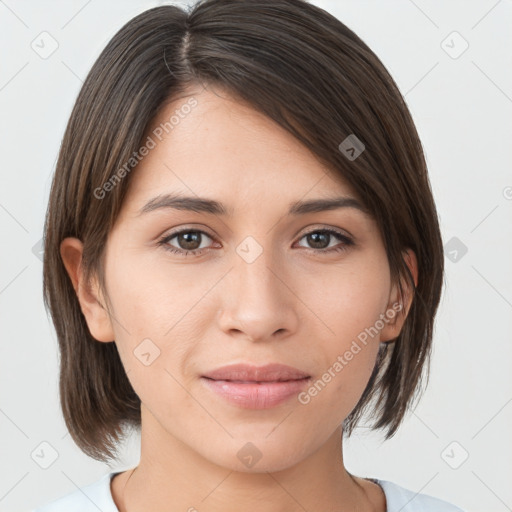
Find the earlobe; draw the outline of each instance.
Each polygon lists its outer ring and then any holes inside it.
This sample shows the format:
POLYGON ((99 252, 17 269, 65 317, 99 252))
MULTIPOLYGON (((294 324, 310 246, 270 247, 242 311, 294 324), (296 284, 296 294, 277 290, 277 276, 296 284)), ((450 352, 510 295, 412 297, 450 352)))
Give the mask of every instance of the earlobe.
MULTIPOLYGON (((384 327, 381 331, 380 342, 389 342, 395 340, 399 335, 407 317, 414 297, 415 291, 408 280, 402 280, 402 286, 404 295, 400 296, 398 285, 394 286, 391 294, 390 301, 387 307, 386 316, 387 321, 384 327)), ((414 283, 415 288, 418 282, 418 268, 416 255, 412 249, 407 249, 403 254, 404 259, 411 273, 414 283)))
POLYGON ((85 282, 82 266, 83 243, 77 238, 68 237, 61 242, 60 249, 60 254, 67 272, 70 278, 81 308, 83 314, 85 318, 91 334, 97 340, 103 342, 109 342, 114 341, 115 337, 110 317, 106 309, 103 305, 103 301, 100 289, 96 279, 89 283, 85 282))

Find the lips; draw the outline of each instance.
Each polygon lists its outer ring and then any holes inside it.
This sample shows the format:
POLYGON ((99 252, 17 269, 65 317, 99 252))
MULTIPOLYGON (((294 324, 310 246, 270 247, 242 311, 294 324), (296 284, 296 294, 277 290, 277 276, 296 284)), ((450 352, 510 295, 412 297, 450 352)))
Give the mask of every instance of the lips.
POLYGON ((300 393, 310 380, 310 376, 301 370, 286 365, 276 364, 271 364, 261 367, 257 367, 244 364, 235 364, 216 369, 202 376, 201 380, 208 390, 213 392, 224 400, 241 408, 250 409, 267 409, 283 403, 300 393))
POLYGON ((279 364, 270 364, 260 367, 243 364, 234 364, 219 368, 205 374, 204 377, 216 380, 251 382, 270 382, 305 379, 309 377, 308 374, 296 368, 290 366, 279 364))

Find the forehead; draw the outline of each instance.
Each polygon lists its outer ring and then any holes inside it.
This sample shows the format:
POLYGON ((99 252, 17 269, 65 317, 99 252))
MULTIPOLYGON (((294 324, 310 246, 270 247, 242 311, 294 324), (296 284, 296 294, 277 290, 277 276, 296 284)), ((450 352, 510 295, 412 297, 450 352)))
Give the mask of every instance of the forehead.
POLYGON ((127 199, 139 206, 149 197, 176 191, 182 195, 221 198, 230 203, 236 202, 245 205, 290 203, 308 195, 330 197, 347 196, 356 197, 354 190, 340 175, 320 162, 313 153, 288 132, 272 120, 256 110, 219 89, 205 89, 197 87, 187 91, 183 96, 163 106, 147 130, 144 141, 151 139, 152 148, 136 167, 127 199))

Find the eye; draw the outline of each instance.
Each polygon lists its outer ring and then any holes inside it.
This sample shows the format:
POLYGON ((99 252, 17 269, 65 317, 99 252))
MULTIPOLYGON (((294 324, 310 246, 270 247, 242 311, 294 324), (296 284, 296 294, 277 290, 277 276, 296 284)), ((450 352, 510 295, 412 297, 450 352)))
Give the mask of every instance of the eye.
POLYGON ((208 239, 213 240, 205 231, 188 229, 173 233, 162 238, 158 243, 160 245, 170 252, 186 256, 189 254, 198 255, 203 254, 205 247, 201 247, 204 236, 208 239), (172 245, 170 241, 176 239, 175 244, 177 245, 172 245))
POLYGON ((335 252, 344 251, 354 244, 352 239, 342 233, 332 229, 316 229, 318 230, 311 231, 303 235, 299 240, 306 239, 308 244, 312 245, 312 249, 306 248, 315 252, 335 252), (331 242, 336 240, 332 238, 342 242, 341 246, 338 244, 333 247, 329 247, 331 242))
MULTIPOLYGON (((165 236, 158 241, 158 245, 163 247, 167 251, 183 256, 193 255, 198 256, 211 249, 207 243, 203 246, 204 238, 208 239, 212 241, 212 237, 205 232, 200 230, 185 229, 165 236)), ((346 251, 350 246, 354 245, 353 240, 346 235, 336 230, 324 228, 311 231, 303 235, 298 241, 305 239, 312 247, 304 249, 318 253, 325 253, 346 251), (337 244, 331 247, 331 242, 335 242, 338 240, 337 244)))

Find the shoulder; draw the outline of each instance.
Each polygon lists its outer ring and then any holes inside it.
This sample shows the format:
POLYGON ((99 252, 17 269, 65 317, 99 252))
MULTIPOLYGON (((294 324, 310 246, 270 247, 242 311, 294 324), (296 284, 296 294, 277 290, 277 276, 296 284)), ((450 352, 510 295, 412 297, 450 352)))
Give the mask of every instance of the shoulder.
POLYGON ((111 478, 116 473, 108 473, 95 482, 81 488, 36 509, 31 512, 98 512, 99 509, 103 512, 119 512, 113 500, 110 485, 111 478))
POLYGON ((445 501, 423 494, 416 493, 391 482, 374 479, 372 480, 379 484, 383 490, 387 501, 387 512, 464 512, 463 510, 445 501))

